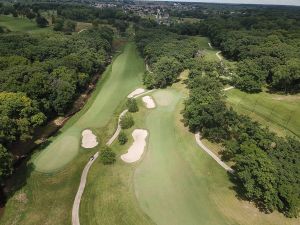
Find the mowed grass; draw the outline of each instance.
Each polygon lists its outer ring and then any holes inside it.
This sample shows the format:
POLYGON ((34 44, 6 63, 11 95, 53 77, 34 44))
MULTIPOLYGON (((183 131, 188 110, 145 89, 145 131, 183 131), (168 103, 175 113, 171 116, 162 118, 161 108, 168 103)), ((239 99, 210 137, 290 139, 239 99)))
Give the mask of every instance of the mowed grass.
POLYGON ((249 116, 263 125, 269 127, 271 131, 276 132, 279 136, 284 136, 288 135, 300 137, 300 95, 285 95, 271 94, 263 92, 256 94, 248 94, 237 89, 233 89, 226 92, 228 104, 233 107, 233 109, 239 113, 244 114, 249 116))
MULTIPOLYGON (((20 187, 12 186, 8 188, 17 190, 8 200, 3 215, 0 220, 0 225, 11 225, 15 224, 26 225, 38 225, 42 224, 57 225, 64 225, 71 224, 71 212, 73 203, 79 184, 82 171, 90 156, 100 149, 98 148, 90 150, 79 149, 80 154, 73 159, 72 163, 65 165, 63 169, 55 173, 41 173, 35 170, 33 163, 29 163, 27 173, 25 167, 20 168, 14 181, 19 183, 20 187)), ((128 93, 141 84, 141 77, 144 70, 143 60, 139 56, 133 44, 129 43, 125 48, 123 53, 118 56, 114 61, 112 67, 108 69, 99 82, 96 89, 83 110, 74 116, 61 131, 57 138, 58 138, 74 126, 76 132, 78 124, 83 127, 95 127, 94 130, 101 144, 105 143, 110 137, 114 131, 117 116, 114 111, 119 109, 122 105, 128 93), (96 115, 92 116, 91 107, 95 111, 96 115), (96 106, 101 108, 100 110, 96 106)), ((53 160, 63 161, 60 151, 55 151, 52 155, 48 155, 44 162, 46 169, 48 163, 52 163, 53 160)), ((59 150, 70 151, 72 147, 69 142, 61 142, 61 147, 58 147, 59 150)), ((105 174, 105 170, 96 172, 105 174)), ((76 139, 76 144, 80 141, 76 139)), ((78 144, 75 149, 79 148, 78 144)), ((94 164, 100 163, 99 161, 94 164)))
POLYGON ((0 15, 0 26, 3 26, 7 28, 11 31, 18 31, 34 33, 47 32, 51 31, 52 29, 49 27, 43 28, 39 28, 34 20, 30 20, 26 18, 14 17, 12 16, 0 15))
POLYGON ((72 118, 61 131, 59 135, 49 140, 51 143, 37 155, 33 161, 37 171, 44 172, 53 172, 60 169, 73 160, 80 151, 81 133, 83 130, 88 128, 94 130, 102 127, 107 124, 117 107, 127 94, 134 90, 141 82, 144 66, 143 61, 137 53, 134 45, 130 42, 125 48, 123 53, 117 57, 111 67, 108 68, 104 76, 108 76, 103 85, 101 81, 97 84, 103 86, 97 94, 92 104, 88 108, 72 118))
POLYGON ((240 224, 251 225, 255 224, 260 225, 294 225, 300 222, 296 219, 288 219, 278 213, 267 214, 262 213, 250 203, 238 200, 233 189, 233 185, 230 181, 225 171, 216 162, 197 146, 194 137, 183 125, 181 121, 182 118, 180 112, 183 106, 183 97, 186 92, 181 85, 175 85, 175 88, 157 91, 152 94, 158 106, 156 109, 149 111, 145 114, 145 127, 150 133, 147 152, 135 171, 134 180, 136 196, 142 208, 156 224, 162 225, 191 224, 211 225, 240 224))

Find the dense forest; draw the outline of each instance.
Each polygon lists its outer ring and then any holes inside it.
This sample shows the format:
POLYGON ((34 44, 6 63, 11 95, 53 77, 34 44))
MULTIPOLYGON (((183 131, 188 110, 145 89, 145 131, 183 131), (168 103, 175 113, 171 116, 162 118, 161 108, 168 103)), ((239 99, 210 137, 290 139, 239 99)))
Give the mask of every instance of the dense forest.
MULTIPOLYGON (((58 115, 65 115, 71 107, 73 103, 86 89, 95 76, 103 72, 106 66, 110 61, 112 50, 113 30, 107 27, 99 27, 95 24, 92 28, 79 34, 66 35, 66 32, 46 32, 38 34, 32 34, 20 32, 11 32, 7 30, 0 35, 0 163, 0 183, 3 184, 4 179, 12 174, 13 168, 14 157, 11 153, 11 147, 14 143, 30 139, 35 129, 48 121, 58 115)), ((11 7, 16 10, 17 16, 21 16, 25 13, 32 12, 37 21, 41 14, 33 6, 27 7, 23 7, 18 4, 11 7)), ((7 5, 1 5, 0 9, 3 14, 7 5)), ((31 17, 28 13, 26 17, 31 17)), ((57 17, 67 19, 61 16, 57 17)))
POLYGON ((234 85, 244 91, 251 92, 260 92, 262 88, 267 86, 273 91, 278 91, 288 93, 300 92, 300 14, 298 8, 289 8, 257 9, 253 10, 236 11, 232 13, 226 13, 219 15, 215 15, 197 23, 191 23, 175 24, 169 29, 180 34, 193 35, 200 34, 209 37, 213 45, 221 50, 224 55, 229 59, 238 61, 236 72, 237 76, 234 77, 233 82, 234 85))
POLYGON ((289 217, 295 217, 299 216, 300 188, 300 142, 292 138, 283 138, 279 137, 246 116, 239 115, 230 108, 226 106, 222 83, 220 77, 230 75, 224 64, 201 57, 201 43, 197 42, 197 37, 189 36, 184 36, 169 32, 162 28, 140 29, 136 35, 137 44, 149 67, 149 71, 145 74, 144 83, 150 88, 165 87, 175 82, 180 72, 185 69, 189 69, 189 78, 186 85, 190 90, 189 98, 185 102, 183 114, 185 124, 191 131, 196 132, 200 131, 202 136, 214 142, 221 143, 224 147, 222 154, 223 160, 234 162, 234 170, 233 179, 237 187, 238 193, 244 198, 255 202, 259 208, 267 212, 277 210, 289 217))

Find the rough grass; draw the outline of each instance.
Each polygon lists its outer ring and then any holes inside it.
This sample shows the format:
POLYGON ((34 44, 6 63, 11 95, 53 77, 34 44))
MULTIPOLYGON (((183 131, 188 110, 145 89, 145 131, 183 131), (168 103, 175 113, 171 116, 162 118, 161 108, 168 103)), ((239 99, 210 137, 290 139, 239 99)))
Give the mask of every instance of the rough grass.
POLYGON ((52 30, 50 27, 43 28, 39 28, 34 20, 30 20, 26 18, 15 17, 3 15, 0 15, 0 26, 3 26, 7 28, 11 31, 19 31, 33 33, 48 32, 52 30))
POLYGON ((291 96, 291 95, 285 96, 287 95, 270 94, 266 92, 262 92, 257 94, 248 94, 237 89, 233 89, 226 92, 228 104, 233 107, 233 109, 239 113, 247 115, 259 122, 263 125, 269 127, 271 131, 276 132, 278 135, 283 136, 290 135, 300 137, 300 95, 295 95, 291 96))

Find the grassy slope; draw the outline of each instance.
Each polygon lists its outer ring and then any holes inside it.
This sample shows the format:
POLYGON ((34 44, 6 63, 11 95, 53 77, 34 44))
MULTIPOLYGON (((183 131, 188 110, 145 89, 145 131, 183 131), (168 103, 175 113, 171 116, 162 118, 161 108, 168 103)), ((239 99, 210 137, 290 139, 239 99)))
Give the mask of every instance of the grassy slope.
MULTIPOLYGON (((173 88, 156 92, 152 94, 157 102, 166 102, 166 99, 171 99, 171 104, 167 106, 161 106, 154 110, 147 113, 145 119, 145 125, 150 133, 148 150, 143 160, 138 167, 135 173, 135 189, 137 197, 144 211, 158 224, 174 225, 177 224, 199 224, 203 225, 207 224, 218 225, 218 224, 269 225, 297 224, 300 220, 288 219, 278 213, 266 215, 259 212, 257 208, 247 202, 238 200, 233 189, 233 185, 229 180, 225 172, 221 167, 196 145, 193 135, 182 125, 180 112, 182 108, 182 94, 176 91, 173 88)), ((177 84, 174 88, 186 93, 182 86, 177 84)))
POLYGON ((10 16, 0 15, 0 26, 4 26, 10 30, 13 31, 20 31, 34 33, 43 32, 47 32, 51 30, 51 28, 50 27, 44 28, 39 28, 34 20, 30 20, 26 18, 17 18, 10 16))
POLYGON ((98 94, 93 103, 83 114, 72 117, 71 126, 67 124, 62 131, 63 133, 52 139, 50 144, 35 158, 34 163, 38 171, 45 172, 51 172, 61 168, 74 159, 79 152, 80 148, 81 131, 88 128, 95 130, 108 123, 117 107, 127 94, 131 92, 141 81, 141 77, 144 69, 142 59, 137 56, 134 45, 132 44, 128 44, 124 51, 114 62, 112 66, 109 70, 110 75, 107 81, 108 84, 104 85, 98 94))
MULTIPOLYGON (((47 174, 36 172, 25 174, 25 167, 16 178, 23 186, 9 200, 6 206, 3 216, 0 221, 0 224, 7 225, 17 224, 24 225, 50 224, 53 225, 63 225, 71 223, 71 209, 78 186, 82 170, 89 157, 96 150, 81 150, 77 157, 62 170, 57 173, 51 174, 47 174), (25 176, 27 176, 26 181, 22 182, 25 176)), ((115 119, 114 111, 126 97, 129 92, 141 83, 141 74, 144 70, 143 60, 139 58, 133 44, 128 44, 124 53, 117 57, 113 64, 113 67, 108 69, 105 75, 100 81, 91 98, 83 110, 74 116, 66 125, 62 131, 64 132, 74 125, 81 117, 85 118, 81 122, 87 126, 93 123, 97 126, 96 132, 99 138, 102 143, 107 140, 113 131, 114 127, 108 122, 115 119), (90 115, 90 109, 94 104, 102 108, 100 113, 100 109, 96 111, 92 121, 84 115, 90 115)), ((57 154, 52 156, 57 159, 57 154)))
POLYGON ((248 94, 240 91, 236 89, 231 90, 226 92, 227 96, 228 96, 227 100, 230 106, 231 106, 239 113, 245 114, 256 120, 262 124, 269 127, 273 131, 277 133, 282 136, 287 135, 295 135, 300 137, 300 95, 293 96, 289 96, 273 94, 269 94, 265 92, 263 92, 256 94, 248 94))

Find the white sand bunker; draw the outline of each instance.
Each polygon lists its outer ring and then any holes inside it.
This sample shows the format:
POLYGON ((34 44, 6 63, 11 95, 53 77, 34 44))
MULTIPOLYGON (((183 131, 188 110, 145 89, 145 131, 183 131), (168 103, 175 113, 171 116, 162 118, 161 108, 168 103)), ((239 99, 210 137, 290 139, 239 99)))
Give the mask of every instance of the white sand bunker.
POLYGON ((82 132, 82 141, 81 146, 85 148, 93 148, 98 145, 97 139, 96 137, 91 130, 87 129, 82 132))
POLYGON ((140 88, 137 89, 132 92, 126 97, 131 98, 132 98, 137 95, 141 94, 146 91, 144 90, 146 89, 140 88))
POLYGON ((144 96, 142 99, 145 104, 147 108, 155 108, 155 103, 153 99, 151 98, 153 97, 148 96, 144 96))
POLYGON ((141 157, 144 151, 144 149, 146 145, 146 138, 148 134, 148 132, 147 130, 139 129, 135 129, 132 134, 134 141, 133 143, 128 150, 129 151, 125 154, 121 155, 121 159, 126 162, 129 163, 135 162, 139 160, 141 157))

